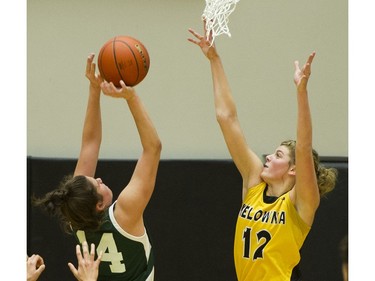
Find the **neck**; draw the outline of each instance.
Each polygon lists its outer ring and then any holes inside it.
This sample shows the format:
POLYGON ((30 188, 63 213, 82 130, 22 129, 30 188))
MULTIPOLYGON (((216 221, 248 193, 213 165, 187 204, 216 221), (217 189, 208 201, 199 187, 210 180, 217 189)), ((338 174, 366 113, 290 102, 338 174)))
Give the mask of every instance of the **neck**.
POLYGON ((279 186, 275 185, 267 184, 267 188, 266 193, 267 196, 278 197, 279 197, 284 194, 291 190, 294 187, 283 186, 279 186))

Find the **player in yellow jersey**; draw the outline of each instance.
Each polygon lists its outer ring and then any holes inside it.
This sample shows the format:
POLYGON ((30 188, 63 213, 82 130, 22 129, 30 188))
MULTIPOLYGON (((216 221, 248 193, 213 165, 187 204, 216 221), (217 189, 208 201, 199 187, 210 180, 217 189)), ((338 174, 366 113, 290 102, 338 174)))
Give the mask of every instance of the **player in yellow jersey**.
POLYGON ((238 281, 276 281, 299 280, 299 274, 294 269, 300 261, 300 250, 307 235, 313 223, 315 213, 319 205, 321 196, 332 190, 335 185, 338 171, 320 166, 318 154, 312 147, 312 123, 308 99, 307 85, 311 72, 311 65, 315 56, 315 51, 311 54, 301 69, 297 60, 295 64, 294 82, 296 86, 296 94, 298 109, 296 141, 284 141, 278 146, 273 154, 266 156, 265 164, 247 144, 238 119, 236 107, 221 59, 211 38, 202 35, 189 28, 189 32, 196 38, 188 38, 189 41, 199 46, 210 63, 213 82, 216 116, 229 151, 233 160, 243 179, 243 202, 238 215, 234 245, 234 259, 238 281))

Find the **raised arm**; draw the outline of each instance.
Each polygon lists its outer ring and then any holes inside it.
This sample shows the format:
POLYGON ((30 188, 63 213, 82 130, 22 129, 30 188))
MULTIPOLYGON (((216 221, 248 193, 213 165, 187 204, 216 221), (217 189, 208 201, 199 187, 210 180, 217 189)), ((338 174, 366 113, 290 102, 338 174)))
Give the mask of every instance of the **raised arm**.
POLYGON ((120 194, 118 198, 115 210, 115 216, 117 221, 125 230, 134 235, 140 235, 144 233, 143 217, 143 213, 150 199, 154 189, 161 151, 161 142, 154 126, 141 100, 132 87, 128 87, 121 81, 122 88, 118 89, 111 83, 104 82, 102 85, 103 93, 110 96, 124 98, 127 103, 136 125, 139 135, 143 150, 140 157, 137 162, 134 172, 129 183, 120 194))
POLYGON ((90 80, 89 89, 89 94, 82 136, 81 149, 74 173, 74 176, 79 175, 94 177, 98 159, 102 136, 101 110, 100 109, 100 97, 101 89, 100 85, 103 80, 100 76, 100 74, 96 75, 95 71, 96 67, 95 63, 93 62, 94 54, 90 54, 87 59, 86 72, 86 77, 90 80))
POLYGON ((296 166, 296 183, 293 191, 294 203, 298 212, 303 220, 310 225, 312 225, 315 213, 320 203, 320 197, 315 170, 314 167, 312 140, 312 122, 308 97, 307 84, 311 71, 311 64, 315 56, 315 51, 309 57, 304 66, 300 69, 298 61, 295 62, 295 70, 294 79, 297 89, 297 105, 298 109, 297 118, 297 135, 295 156, 296 166))
POLYGON ((259 158, 250 148, 247 143, 239 122, 236 106, 229 85, 220 56, 218 54, 214 43, 212 46, 210 38, 206 38, 189 28, 190 33, 195 36, 198 40, 192 39, 187 39, 191 42, 199 46, 204 54, 209 59, 211 69, 214 93, 214 100, 216 116, 229 151, 233 160, 243 179, 243 193, 245 194, 248 188, 255 185, 261 181, 260 174, 263 166, 262 162, 259 158))

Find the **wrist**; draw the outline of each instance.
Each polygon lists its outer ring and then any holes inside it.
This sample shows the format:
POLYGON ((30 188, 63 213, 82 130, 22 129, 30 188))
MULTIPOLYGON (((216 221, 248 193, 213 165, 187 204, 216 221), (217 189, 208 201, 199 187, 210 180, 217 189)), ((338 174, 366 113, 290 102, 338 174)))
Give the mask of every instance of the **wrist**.
POLYGON ((297 97, 301 97, 301 98, 309 96, 308 95, 308 94, 307 90, 297 90, 297 97))
POLYGON ((135 92, 132 93, 128 95, 124 95, 124 99, 128 102, 130 102, 136 99, 137 96, 135 92))
POLYGON ((208 58, 210 62, 212 62, 216 60, 220 60, 220 56, 215 52, 215 53, 208 55, 207 54, 207 58, 208 58))
POLYGON ((100 93, 101 89, 100 85, 95 85, 97 84, 90 83, 89 87, 90 91, 96 92, 100 93))

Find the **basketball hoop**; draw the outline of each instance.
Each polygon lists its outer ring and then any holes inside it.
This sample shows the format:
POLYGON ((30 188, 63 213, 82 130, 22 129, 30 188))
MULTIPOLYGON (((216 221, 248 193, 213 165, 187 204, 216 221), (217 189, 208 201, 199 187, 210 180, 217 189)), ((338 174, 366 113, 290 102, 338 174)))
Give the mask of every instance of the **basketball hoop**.
POLYGON ((213 44, 215 37, 222 34, 226 34, 231 37, 228 26, 229 19, 229 15, 235 10, 236 4, 241 0, 206 0, 206 5, 202 17, 206 22, 206 38, 212 38, 211 46, 213 44))

